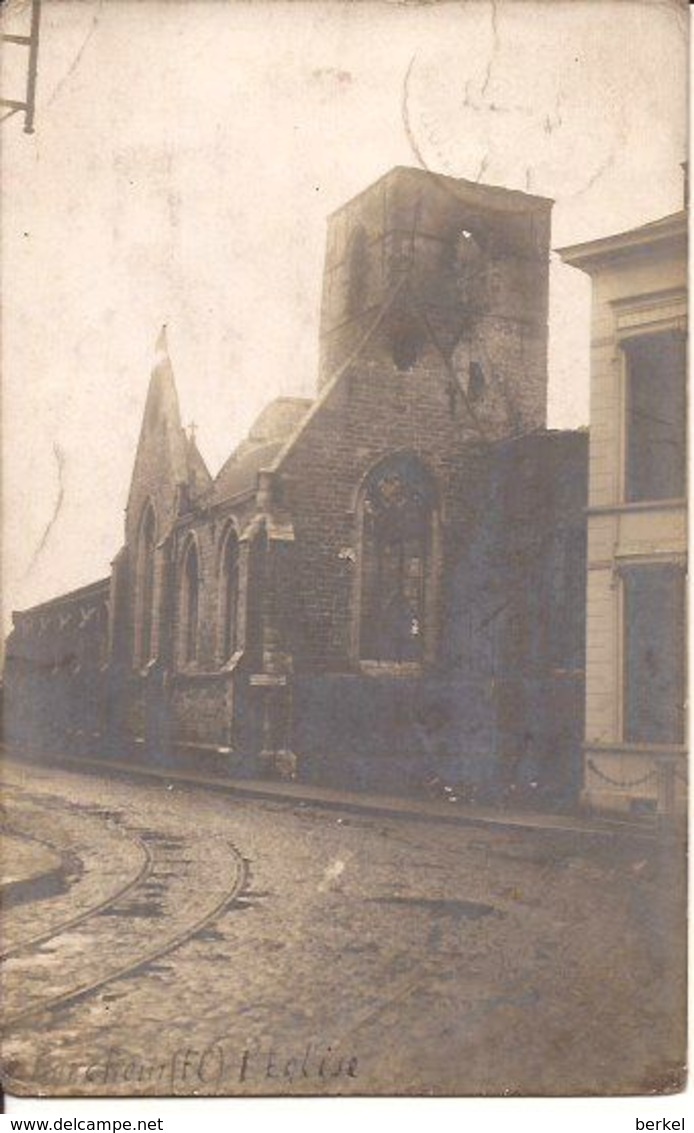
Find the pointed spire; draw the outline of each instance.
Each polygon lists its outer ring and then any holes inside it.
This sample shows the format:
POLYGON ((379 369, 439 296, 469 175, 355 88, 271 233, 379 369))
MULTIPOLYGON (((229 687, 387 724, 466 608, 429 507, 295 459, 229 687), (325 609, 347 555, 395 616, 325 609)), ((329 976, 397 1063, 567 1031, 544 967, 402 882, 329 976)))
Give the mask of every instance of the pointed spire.
POLYGON ((159 517, 163 530, 177 513, 182 488, 189 502, 211 484, 211 478, 193 436, 189 436, 182 424, 178 396, 167 340, 167 327, 165 323, 158 334, 131 484, 127 510, 132 517, 128 537, 131 541, 135 539, 143 502, 155 495, 158 501, 159 517))
POLYGON ((156 341, 145 411, 144 427, 166 419, 174 430, 183 434, 176 383, 169 351, 167 335, 167 324, 163 323, 156 341))
POLYGON ((169 350, 167 336, 167 325, 163 324, 156 341, 148 395, 148 406, 151 405, 156 415, 160 416, 163 411, 171 423, 180 429, 181 425, 175 381, 169 350))
POLYGON ((176 384, 168 348, 167 327, 164 323, 157 338, 142 426, 141 438, 150 438, 155 435, 164 436, 169 450, 168 463, 176 480, 185 480, 187 472, 187 449, 185 433, 182 426, 176 384))
POLYGON ((152 368, 153 373, 165 365, 171 366, 167 336, 167 324, 163 323, 155 347, 154 359, 152 368))

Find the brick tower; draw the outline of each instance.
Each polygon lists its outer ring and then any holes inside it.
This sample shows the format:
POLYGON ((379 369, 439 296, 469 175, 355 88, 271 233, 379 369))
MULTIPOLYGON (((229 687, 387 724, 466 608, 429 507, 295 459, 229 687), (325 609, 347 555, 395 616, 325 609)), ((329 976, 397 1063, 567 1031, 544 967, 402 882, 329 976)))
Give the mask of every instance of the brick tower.
POLYGON ((321 386, 350 364, 352 357, 377 372, 447 370, 453 396, 465 401, 489 439, 544 427, 546 420, 548 278, 551 200, 432 174, 418 169, 397 167, 333 214, 329 219, 321 323, 321 386))

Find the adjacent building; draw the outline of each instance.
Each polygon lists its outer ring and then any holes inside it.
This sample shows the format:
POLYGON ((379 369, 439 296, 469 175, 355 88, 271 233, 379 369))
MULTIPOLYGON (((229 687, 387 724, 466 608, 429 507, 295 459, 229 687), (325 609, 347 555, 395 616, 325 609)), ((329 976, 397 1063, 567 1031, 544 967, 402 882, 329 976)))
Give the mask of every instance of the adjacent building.
POLYGON ((593 292, 588 527, 586 685, 587 689, 583 800, 593 808, 635 812, 649 810, 668 812, 685 807, 687 781, 685 744, 686 554, 686 351, 687 213, 683 211, 629 231, 562 250, 563 260, 591 275, 593 292))

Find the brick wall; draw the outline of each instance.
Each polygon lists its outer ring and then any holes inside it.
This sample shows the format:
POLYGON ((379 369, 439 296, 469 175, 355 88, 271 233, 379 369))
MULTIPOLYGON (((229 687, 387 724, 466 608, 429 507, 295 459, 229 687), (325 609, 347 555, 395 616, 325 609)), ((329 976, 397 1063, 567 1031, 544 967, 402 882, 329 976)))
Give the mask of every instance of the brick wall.
MULTIPOLYGON (((342 541, 354 538, 354 515, 338 506, 353 499, 354 484, 344 475, 323 499, 323 523, 313 523, 306 538, 297 519, 296 600, 300 611, 292 745, 300 753, 306 774, 336 782, 356 781, 376 787, 412 786, 430 774, 479 783, 537 776, 547 788, 564 797, 576 789, 580 776, 580 753, 583 725, 585 609, 585 508, 587 472, 587 433, 536 435, 492 446, 475 445, 448 465, 435 464, 442 483, 449 484, 455 503, 448 508, 444 581, 441 593, 442 630, 437 664, 418 678, 360 674, 348 652, 352 580, 335 550, 342 541), (321 559, 301 545, 311 537, 323 548, 321 559), (317 587, 309 565, 318 562, 323 584, 317 587), (307 574, 300 575, 304 553, 307 574)), ((320 492, 320 480, 315 476, 302 490, 320 492)))
POLYGON ((8 640, 4 678, 6 711, 4 720, 7 740, 40 747, 47 746, 85 744, 87 737, 104 731, 106 714, 109 607, 109 580, 106 579, 14 616, 14 628, 8 640))

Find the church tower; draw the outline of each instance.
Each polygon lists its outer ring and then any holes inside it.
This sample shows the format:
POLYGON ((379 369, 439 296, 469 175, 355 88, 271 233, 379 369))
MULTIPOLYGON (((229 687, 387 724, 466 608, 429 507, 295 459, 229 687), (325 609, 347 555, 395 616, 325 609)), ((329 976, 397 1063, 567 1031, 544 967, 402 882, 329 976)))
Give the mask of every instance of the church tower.
POLYGON ((490 438, 533 430, 546 424, 548 282, 551 200, 447 177, 412 168, 397 167, 333 214, 329 221, 321 319, 321 385, 352 363, 373 368, 375 382, 379 371, 396 372, 443 370, 453 398, 460 398, 490 438))

